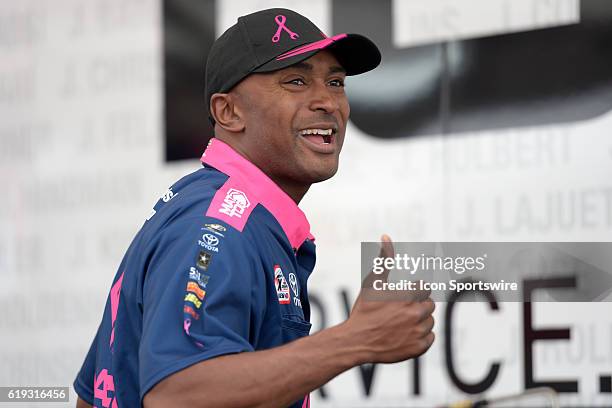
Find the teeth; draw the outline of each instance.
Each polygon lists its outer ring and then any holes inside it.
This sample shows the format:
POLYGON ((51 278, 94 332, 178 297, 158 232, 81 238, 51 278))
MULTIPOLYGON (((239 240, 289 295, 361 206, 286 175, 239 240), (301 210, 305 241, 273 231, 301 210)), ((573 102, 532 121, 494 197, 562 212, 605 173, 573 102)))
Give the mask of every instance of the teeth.
POLYGON ((299 132, 303 135, 316 134, 326 136, 331 136, 332 132, 332 129, 306 129, 299 132))

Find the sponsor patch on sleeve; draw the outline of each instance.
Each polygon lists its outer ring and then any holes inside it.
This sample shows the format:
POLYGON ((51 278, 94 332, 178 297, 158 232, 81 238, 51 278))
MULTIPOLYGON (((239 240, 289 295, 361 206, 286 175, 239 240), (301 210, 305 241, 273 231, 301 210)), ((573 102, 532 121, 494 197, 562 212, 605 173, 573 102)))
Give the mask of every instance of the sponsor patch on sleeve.
POLYGON ((203 270, 207 270, 213 255, 205 251, 200 251, 197 257, 196 265, 199 269, 203 270))
POLYGON ((209 280, 209 276, 199 271, 194 267, 190 267, 189 274, 189 279, 194 281, 200 286, 204 288, 206 288, 206 286, 209 280))
POLYGON ((199 286, 196 282, 192 281, 189 281, 187 285, 187 291, 192 293, 196 295, 198 299, 203 300, 204 297, 206 292, 201 288, 199 286))
POLYGON ((184 300, 187 302, 191 303, 198 309, 201 307, 202 303, 197 297, 196 295, 192 293, 188 293, 185 297, 184 300))
POLYGON ((201 272, 194 267, 189 267, 188 278, 183 299, 184 301, 183 309, 184 319, 199 320, 201 311, 201 307, 206 295, 205 289, 209 280, 209 276, 201 272))
POLYGON ((211 217, 221 220, 240 231, 242 231, 251 213, 258 202, 254 196, 242 186, 238 184, 236 180, 230 177, 222 187, 216 193, 205 215, 211 217))
POLYGON ((278 265, 274 265, 274 281, 279 303, 282 304, 290 304, 291 300, 290 301, 290 296, 289 287, 282 271, 281 267, 278 265))
POLYGON ((225 237, 223 233, 227 231, 227 229, 223 226, 219 224, 215 223, 206 223, 202 229, 205 230, 212 232, 221 237, 225 237))
POLYGON ((196 320, 198 320, 200 316, 191 306, 185 305, 183 311, 185 315, 189 315, 191 317, 196 320))

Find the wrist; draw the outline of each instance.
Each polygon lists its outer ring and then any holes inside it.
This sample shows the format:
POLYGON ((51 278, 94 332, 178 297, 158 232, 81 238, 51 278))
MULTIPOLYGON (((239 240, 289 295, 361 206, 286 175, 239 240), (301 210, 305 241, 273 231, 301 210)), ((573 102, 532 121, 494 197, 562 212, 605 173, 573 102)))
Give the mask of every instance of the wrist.
POLYGON ((357 333, 357 332, 348 321, 346 321, 328 329, 332 332, 338 345, 338 350, 341 350, 346 356, 348 369, 371 361, 371 353, 362 340, 361 334, 357 333))

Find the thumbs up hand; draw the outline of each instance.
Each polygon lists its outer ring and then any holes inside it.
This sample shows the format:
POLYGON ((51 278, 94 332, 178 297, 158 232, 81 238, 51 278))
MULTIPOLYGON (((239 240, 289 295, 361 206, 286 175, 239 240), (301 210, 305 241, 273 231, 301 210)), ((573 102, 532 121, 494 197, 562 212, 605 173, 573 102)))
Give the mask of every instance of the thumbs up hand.
MULTIPOLYGON (((380 273, 370 272, 363 282, 361 291, 353 307, 350 317, 344 324, 347 329, 353 332, 351 338, 361 342, 360 346, 366 350, 365 359, 361 363, 372 362, 392 363, 416 357, 427 351, 434 341, 435 336, 432 330, 434 323, 432 314, 435 308, 435 303, 431 300, 429 291, 419 291, 415 293, 400 293, 389 291, 379 291, 374 289, 373 282, 377 280, 388 281, 390 271, 386 268, 380 273)), ((388 235, 382 235, 381 240, 380 258, 393 258, 395 254, 393 243, 388 235)))

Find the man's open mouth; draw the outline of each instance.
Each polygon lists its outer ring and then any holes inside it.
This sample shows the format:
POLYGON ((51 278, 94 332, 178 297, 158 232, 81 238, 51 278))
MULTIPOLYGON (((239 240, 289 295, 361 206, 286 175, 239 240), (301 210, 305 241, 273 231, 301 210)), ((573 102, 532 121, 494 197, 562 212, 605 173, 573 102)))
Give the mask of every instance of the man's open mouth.
POLYGON ((317 128, 311 128, 305 129, 300 131, 300 135, 313 143, 318 144, 322 144, 324 145, 332 143, 333 138, 335 134, 335 130, 331 128, 323 128, 325 129, 317 128))

